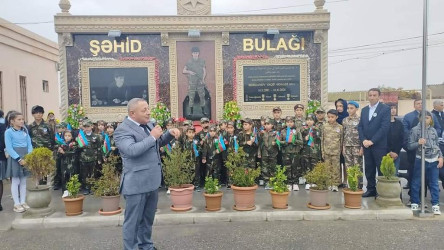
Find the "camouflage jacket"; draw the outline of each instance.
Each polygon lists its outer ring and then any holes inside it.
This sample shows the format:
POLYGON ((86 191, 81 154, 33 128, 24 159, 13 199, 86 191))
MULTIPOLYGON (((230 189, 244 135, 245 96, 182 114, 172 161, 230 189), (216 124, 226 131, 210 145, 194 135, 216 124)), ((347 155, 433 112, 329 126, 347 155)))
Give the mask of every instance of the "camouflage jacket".
POLYGON ((80 162, 95 162, 102 161, 102 158, 103 154, 101 140, 100 141, 100 136, 94 133, 91 133, 91 135, 87 135, 85 132, 86 141, 87 139, 88 143, 89 144, 84 146, 79 149, 80 153, 80 162))
POLYGON ((288 138, 289 142, 287 142, 287 128, 283 128, 281 132, 280 137, 281 144, 283 148, 282 147, 282 152, 285 154, 293 154, 298 153, 302 150, 303 142, 302 137, 300 131, 295 128, 291 128, 289 132, 293 135, 288 138))
POLYGON ((254 133, 249 133, 248 135, 245 131, 241 131, 243 132, 240 132, 237 138, 238 139, 239 147, 242 147, 247 156, 247 158, 256 158, 258 152, 259 136, 257 139, 257 144, 253 134, 254 133), (252 145, 248 145, 247 142, 251 140, 253 140, 253 141, 252 145))
POLYGON ((322 133, 322 154, 325 155, 340 155, 342 151, 343 141, 343 129, 342 125, 341 125, 336 122, 336 123, 332 125, 328 123, 324 124, 323 130, 322 133))
POLYGON ((302 130, 306 124, 305 118, 296 118, 295 116, 295 127, 299 132, 302 131, 302 130))
POLYGON ((344 140, 344 146, 358 146, 358 148, 361 144, 359 138, 358 125, 360 121, 360 117, 356 115, 357 116, 353 117, 349 116, 344 119, 342 125, 343 125, 344 133, 344 137, 343 142, 344 140))
POLYGON ((54 138, 55 138, 54 132, 51 128, 50 125, 43 121, 39 124, 38 124, 34 121, 29 127, 29 134, 31 138, 32 142, 32 146, 35 148, 41 147, 45 147, 51 150, 54 150, 55 142, 54 138))
POLYGON ((62 148, 64 152, 64 154, 57 152, 57 156, 60 158, 61 162, 61 166, 71 172, 75 170, 76 161, 78 157, 78 146, 76 142, 72 141, 66 145, 59 145, 58 148, 62 148))
POLYGON ((277 143, 276 144, 277 133, 276 131, 272 131, 268 132, 266 130, 260 138, 259 142, 260 156, 263 157, 277 157, 279 151, 279 147, 277 143))
POLYGON ((197 156, 196 156, 193 144, 194 142, 196 145, 196 149, 197 149, 199 153, 203 151, 202 150, 200 145, 195 139, 191 141, 190 140, 186 140, 181 143, 180 142, 180 146, 182 150, 191 152, 191 153, 193 160, 196 160, 197 158, 197 156))
POLYGON ((301 133, 303 140, 303 148, 302 153, 303 157, 310 157, 318 159, 321 159, 321 131, 315 126, 311 127, 312 131, 313 142, 310 146, 309 143, 307 136, 309 136, 310 131, 309 127, 305 126, 302 131, 301 133))
POLYGON ((216 141, 219 141, 219 137, 217 136, 215 137, 206 137, 203 144, 202 149, 202 158, 206 158, 207 162, 209 160, 211 160, 219 153, 216 148, 216 141))
POLYGON ((280 131, 286 126, 285 123, 285 119, 281 119, 278 121, 274 119, 271 119, 271 121, 273 124, 273 126, 274 130, 279 131, 280 131))

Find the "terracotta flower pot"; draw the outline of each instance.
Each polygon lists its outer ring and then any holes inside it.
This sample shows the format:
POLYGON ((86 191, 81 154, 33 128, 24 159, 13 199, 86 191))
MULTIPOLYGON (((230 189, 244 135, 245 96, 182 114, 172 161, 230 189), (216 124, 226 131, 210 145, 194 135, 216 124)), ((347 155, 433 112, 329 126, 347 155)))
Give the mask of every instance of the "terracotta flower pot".
POLYGON ((192 202, 194 187, 194 185, 190 184, 186 184, 179 187, 169 187, 170 191, 170 196, 172 204, 171 209, 171 210, 176 211, 187 211, 192 209, 192 202))
POLYGON ((288 190, 287 192, 279 193, 271 190, 268 192, 270 192, 272 200, 272 204, 273 208, 280 209, 287 209, 288 207, 288 198, 289 194, 288 190))
POLYGON ((400 198, 401 190, 401 186, 397 177, 391 180, 387 180, 386 178, 382 176, 378 176, 377 178, 378 182, 377 183, 376 188, 378 195, 376 199, 376 203, 380 206, 384 207, 399 206, 403 206, 402 202, 400 198))
POLYGON ((344 206, 347 208, 356 209, 360 209, 362 206, 362 194, 365 192, 361 189, 357 191, 352 191, 348 188, 344 188, 343 191, 345 203, 344 206))
POLYGON ((65 212, 67 216, 72 216, 79 215, 83 213, 83 202, 85 197, 82 195, 80 195, 76 198, 66 198, 68 197, 63 198, 63 200, 65 204, 65 212))
POLYGON ((116 195, 118 196, 102 196, 101 199, 101 209, 99 210, 99 214, 104 215, 113 215, 121 213, 122 209, 119 207, 120 201, 120 195, 116 195))
POLYGON ((250 187, 239 187, 232 185, 231 188, 233 191, 235 204, 233 208, 236 210, 241 211, 247 211, 256 209, 255 204, 255 196, 256 190, 258 187, 257 185, 250 187))
POLYGON ((314 209, 329 209, 330 207, 331 206, 327 203, 328 201, 328 190, 318 190, 312 189, 310 188, 309 196, 310 202, 308 203, 308 207, 314 209))
POLYGON ((224 193, 220 192, 213 194, 208 194, 204 192, 203 194, 205 198, 206 202, 206 207, 205 207, 207 211, 219 211, 221 208, 221 203, 223 194, 224 193))

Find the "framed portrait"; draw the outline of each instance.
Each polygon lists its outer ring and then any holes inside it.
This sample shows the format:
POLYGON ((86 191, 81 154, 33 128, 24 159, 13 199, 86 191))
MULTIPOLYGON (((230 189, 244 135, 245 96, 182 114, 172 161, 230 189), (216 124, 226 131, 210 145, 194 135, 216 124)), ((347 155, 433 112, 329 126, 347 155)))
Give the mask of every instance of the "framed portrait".
POLYGON ((102 119, 108 121, 121 121, 127 114, 127 107, 128 101, 134 98, 141 98, 147 100, 151 107, 156 105, 155 63, 155 61, 120 61, 116 60, 90 61, 81 61, 82 104, 88 117, 94 120, 102 119))

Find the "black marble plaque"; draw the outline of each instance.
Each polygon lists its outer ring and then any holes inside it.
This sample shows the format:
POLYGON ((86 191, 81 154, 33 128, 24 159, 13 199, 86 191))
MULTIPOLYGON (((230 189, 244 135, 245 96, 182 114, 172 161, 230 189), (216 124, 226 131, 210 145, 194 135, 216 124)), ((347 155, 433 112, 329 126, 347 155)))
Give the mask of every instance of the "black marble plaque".
POLYGON ((244 92, 244 102, 289 102, 300 101, 300 65, 261 65, 259 66, 244 66, 243 69, 244 80, 243 78, 244 92))

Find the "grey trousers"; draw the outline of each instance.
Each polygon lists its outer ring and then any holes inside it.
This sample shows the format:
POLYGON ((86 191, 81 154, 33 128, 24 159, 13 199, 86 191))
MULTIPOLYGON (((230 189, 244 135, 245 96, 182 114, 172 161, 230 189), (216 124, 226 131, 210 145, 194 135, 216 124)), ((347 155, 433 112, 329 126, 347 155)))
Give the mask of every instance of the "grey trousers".
POLYGON ((157 207, 158 197, 158 189, 150 192, 132 195, 124 195, 126 202, 125 214, 123 226, 123 238, 124 250, 144 249, 149 250, 153 249, 154 245, 151 239, 152 231, 152 227, 157 207))

